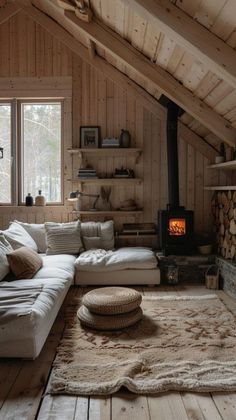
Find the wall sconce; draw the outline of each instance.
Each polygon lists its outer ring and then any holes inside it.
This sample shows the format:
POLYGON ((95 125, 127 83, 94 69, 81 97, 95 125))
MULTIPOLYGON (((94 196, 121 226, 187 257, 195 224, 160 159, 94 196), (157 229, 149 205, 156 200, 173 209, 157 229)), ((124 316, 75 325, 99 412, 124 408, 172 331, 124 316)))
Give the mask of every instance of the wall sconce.
POLYGON ((81 192, 77 190, 78 191, 72 191, 69 196, 68 201, 77 201, 78 203, 78 205, 77 210, 80 211, 80 202, 79 198, 82 197, 95 197, 95 199, 93 205, 91 209, 88 210, 93 211, 97 211, 96 206, 98 200, 100 195, 98 194, 89 194, 81 192))
POLYGON ((3 149, 4 151, 3 147, 0 147, 0 159, 3 159, 3 149))

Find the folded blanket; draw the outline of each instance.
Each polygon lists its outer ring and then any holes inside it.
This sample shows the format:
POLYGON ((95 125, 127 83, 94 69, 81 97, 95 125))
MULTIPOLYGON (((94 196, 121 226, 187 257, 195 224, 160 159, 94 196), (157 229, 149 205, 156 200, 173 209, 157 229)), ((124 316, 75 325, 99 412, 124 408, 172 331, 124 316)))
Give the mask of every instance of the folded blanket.
POLYGON ((115 251, 107 251, 103 249, 90 250, 82 253, 76 260, 76 266, 77 270, 84 271, 94 272, 99 271, 112 271, 130 269, 155 269, 157 266, 157 260, 153 251, 148 248, 142 247, 125 247, 119 249, 115 251))
POLYGON ((38 285, 21 286, 9 285, 5 285, 0 287, 0 325, 5 324, 9 322, 19 316, 29 315, 36 300, 42 291, 44 286, 41 284, 38 285))

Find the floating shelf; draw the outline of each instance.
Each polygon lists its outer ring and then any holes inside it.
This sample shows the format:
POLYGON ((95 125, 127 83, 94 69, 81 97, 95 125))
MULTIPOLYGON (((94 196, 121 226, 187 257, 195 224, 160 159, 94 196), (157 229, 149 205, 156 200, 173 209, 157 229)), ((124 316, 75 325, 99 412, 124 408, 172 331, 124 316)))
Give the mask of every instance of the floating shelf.
POLYGON ((117 234, 116 233, 115 238, 120 239, 127 239, 131 238, 129 239, 140 238, 157 238, 157 234, 117 234))
POLYGON ((109 216, 118 216, 137 215, 141 215, 143 212, 143 210, 129 211, 123 211, 119 210, 111 211, 93 211, 85 210, 79 211, 75 210, 71 212, 74 214, 86 215, 101 216, 99 215, 109 216))
POLYGON ((106 185, 117 186, 121 185, 124 186, 128 186, 128 184, 133 185, 139 185, 142 183, 142 179, 138 178, 90 178, 84 179, 78 178, 74 178, 72 179, 68 179, 68 181, 73 182, 75 182, 83 184, 102 185, 106 185))
POLYGON ((229 161, 216 164, 209 165, 208 168, 211 169, 228 170, 232 170, 236 169, 236 160, 232 160, 234 161, 229 161))
POLYGON ((80 158, 83 158, 83 155, 88 154, 92 155, 93 154, 97 155, 98 156, 121 157, 127 155, 132 155, 136 158, 136 162, 137 164, 138 160, 142 153, 142 149, 140 148, 71 148, 67 149, 70 154, 78 154, 80 158))
POLYGON ((206 186, 205 185, 204 190, 219 191, 235 190, 236 190, 236 186, 206 186))

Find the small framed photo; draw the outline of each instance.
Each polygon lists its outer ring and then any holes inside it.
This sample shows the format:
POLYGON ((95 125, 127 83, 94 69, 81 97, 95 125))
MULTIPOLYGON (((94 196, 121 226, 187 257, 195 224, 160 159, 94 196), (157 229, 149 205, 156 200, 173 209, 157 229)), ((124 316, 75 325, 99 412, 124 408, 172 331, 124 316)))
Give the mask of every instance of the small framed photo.
POLYGON ((83 148, 97 148, 99 147, 100 133, 100 127, 98 126, 81 126, 80 129, 80 147, 83 148))

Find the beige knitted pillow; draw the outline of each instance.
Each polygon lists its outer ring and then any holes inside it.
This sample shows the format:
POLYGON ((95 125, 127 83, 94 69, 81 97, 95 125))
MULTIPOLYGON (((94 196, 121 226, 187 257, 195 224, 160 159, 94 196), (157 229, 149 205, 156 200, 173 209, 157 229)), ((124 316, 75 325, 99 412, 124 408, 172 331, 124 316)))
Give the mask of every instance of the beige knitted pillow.
POLYGON ((75 221, 77 222, 61 223, 45 222, 47 248, 46 253, 47 255, 64 254, 68 254, 77 255, 83 250, 83 246, 80 235, 80 221, 75 221))

